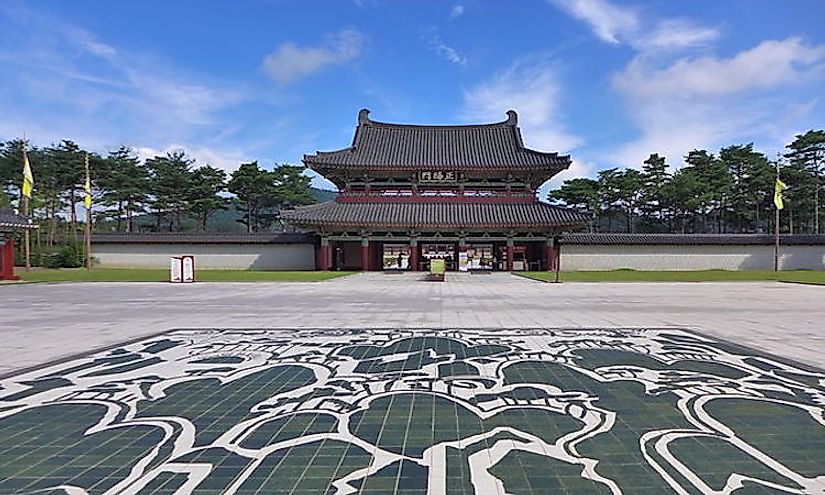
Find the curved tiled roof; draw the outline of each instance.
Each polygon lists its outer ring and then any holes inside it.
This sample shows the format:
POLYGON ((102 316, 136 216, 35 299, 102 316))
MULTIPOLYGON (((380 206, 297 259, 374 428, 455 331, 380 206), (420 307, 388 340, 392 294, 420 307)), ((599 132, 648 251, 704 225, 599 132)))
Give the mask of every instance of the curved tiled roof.
POLYGON ((12 210, 8 209, 0 210, 0 230, 10 230, 16 228, 36 228, 29 218, 16 213, 12 210))
POLYGON ((574 210, 539 202, 531 203, 421 203, 407 202, 387 203, 339 203, 332 201, 281 212, 281 218, 297 225, 314 226, 318 225, 366 227, 426 228, 439 227, 458 228, 491 227, 513 228, 522 227, 549 227, 577 225, 589 221, 589 217, 574 210))
MULTIPOLYGON (((660 234, 608 233, 575 233, 562 235, 561 243, 575 245, 773 245, 775 241, 774 235, 758 234, 660 234)), ((825 235, 780 235, 780 241, 781 245, 820 245, 825 244, 825 235)))
POLYGON ((91 241, 97 244, 118 244, 122 243, 135 244, 258 244, 288 244, 313 242, 312 236, 299 233, 283 233, 271 234, 267 233, 249 234, 225 234, 221 233, 213 234, 178 233, 116 233, 112 234, 94 234, 91 241))
POLYGON ((365 109, 359 113, 359 120, 352 146, 332 152, 318 152, 314 155, 305 155, 303 161, 308 167, 321 169, 344 168, 406 170, 436 169, 443 170, 473 170, 484 169, 501 171, 512 170, 549 170, 557 172, 565 169, 572 163, 569 156, 532 150, 524 147, 517 123, 517 113, 511 110, 507 112, 508 120, 498 123, 474 125, 436 126, 393 124, 373 121, 368 118, 369 111, 365 109))

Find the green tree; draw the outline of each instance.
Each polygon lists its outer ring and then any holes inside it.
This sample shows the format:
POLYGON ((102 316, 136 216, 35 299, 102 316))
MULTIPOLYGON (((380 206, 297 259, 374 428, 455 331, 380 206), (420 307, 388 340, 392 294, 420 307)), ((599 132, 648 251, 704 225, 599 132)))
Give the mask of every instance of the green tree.
POLYGON ((591 218, 588 229, 592 232, 600 212, 599 185, 598 181, 587 178, 574 178, 576 179, 565 180, 559 189, 549 191, 548 198, 551 202, 562 202, 564 205, 581 210, 589 214, 591 218))
POLYGON ((728 168, 712 154, 704 150, 691 150, 685 160, 688 165, 693 168, 699 187, 702 192, 699 198, 701 225, 700 231, 705 232, 708 218, 712 219, 715 230, 719 233, 725 232, 725 213, 730 200, 732 181, 728 168))
POLYGON ((597 178, 599 197, 599 202, 602 212, 601 216, 606 217, 607 223, 607 232, 613 232, 613 223, 614 211, 618 208, 618 204, 621 198, 621 183, 620 178, 622 173, 617 167, 598 171, 597 178))
POLYGON ((680 229, 681 233, 687 233, 688 229, 687 226, 690 225, 690 231, 694 233, 698 232, 696 223, 701 209, 704 205, 704 197, 706 193, 703 188, 701 180, 695 168, 686 166, 676 172, 673 176, 666 189, 669 189, 666 194, 671 198, 671 204, 680 223, 680 229))
POLYGON ((272 183, 270 173, 258 167, 258 161, 241 164, 239 168, 233 172, 227 185, 228 191, 235 195, 235 203, 243 215, 238 221, 246 226, 249 233, 258 231, 261 226, 259 215, 265 204, 267 196, 272 193, 272 183))
POLYGON ((82 201, 83 196, 82 192, 85 179, 85 155, 88 153, 72 140, 63 140, 58 144, 50 147, 45 151, 48 155, 51 167, 49 177, 53 180, 51 192, 55 193, 62 198, 62 202, 58 204, 58 211, 62 210, 61 205, 68 207, 69 219, 69 234, 72 238, 76 238, 78 233, 77 210, 78 203, 82 201))
POLYGON ((141 162, 132 149, 126 146, 120 146, 117 150, 111 151, 101 165, 101 172, 98 176, 97 183, 102 190, 102 204, 114 208, 114 215, 116 222, 116 231, 122 231, 124 226, 127 233, 134 231, 134 216, 142 212, 149 196, 150 182, 148 170, 141 162))
POLYGON ((166 156, 159 156, 146 160, 146 167, 149 172, 149 181, 151 196, 150 205, 156 216, 155 224, 156 230, 160 230, 164 219, 168 219, 168 231, 181 231, 181 219, 186 208, 191 175, 191 168, 195 160, 187 157, 185 151, 181 150, 167 152, 166 156))
POLYGON ((791 163, 808 169, 814 179, 813 224, 814 222, 813 233, 820 234, 820 192, 823 186, 823 173, 825 173, 825 130, 810 130, 803 134, 797 135, 794 141, 787 146, 788 152, 785 156, 790 159, 791 163))
POLYGON ((222 170, 216 168, 209 165, 205 165, 195 169, 191 172, 190 186, 187 192, 187 211, 196 218, 198 233, 205 233, 208 218, 219 210, 226 209, 227 199, 220 195, 226 188, 226 173, 222 170))
POLYGON ((668 194, 670 190, 669 183, 671 179, 665 157, 653 152, 644 162, 642 169, 642 181, 641 196, 639 200, 639 209, 645 226, 647 230, 657 229, 664 225, 666 217, 666 211, 669 204, 668 194))
POLYGON ((727 169, 731 179, 729 209, 729 219, 732 223, 731 227, 737 232, 756 232, 767 229, 761 229, 760 221, 770 216, 765 214, 767 209, 769 193, 772 197, 774 173, 773 168, 764 155, 755 151, 752 143, 745 145, 733 145, 720 149, 719 160, 727 169))
POLYGON ((634 215, 637 210, 643 194, 644 178, 640 171, 633 169, 627 169, 617 177, 617 184, 619 195, 619 204, 626 214, 626 231, 631 234, 634 229, 634 215))
POLYGON ((274 188, 274 195, 276 204, 279 209, 311 204, 316 202, 310 188, 311 178, 303 174, 305 167, 285 164, 280 164, 271 172, 274 188))
POLYGON ((785 209, 782 215, 788 225, 787 232, 791 234, 801 232, 813 232, 815 228, 815 221, 814 223, 816 179, 807 164, 798 160, 793 160, 782 163, 780 171, 781 180, 788 186, 783 194, 785 209))
POLYGON ((0 143, 0 189, 9 200, 19 197, 19 188, 22 182, 22 149, 25 144, 23 140, 19 139, 15 139, 6 142, 0 143))

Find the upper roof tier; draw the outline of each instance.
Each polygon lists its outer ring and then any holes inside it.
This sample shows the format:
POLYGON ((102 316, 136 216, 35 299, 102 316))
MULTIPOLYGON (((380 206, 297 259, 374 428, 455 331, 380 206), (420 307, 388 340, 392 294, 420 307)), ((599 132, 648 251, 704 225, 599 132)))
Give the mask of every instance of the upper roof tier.
POLYGON ((537 151, 524 147, 515 110, 507 111, 507 120, 497 123, 473 125, 445 126, 430 126, 382 123, 369 119, 369 110, 363 109, 359 112, 358 123, 352 146, 336 151, 305 155, 303 160, 306 165, 319 171, 331 169, 414 170, 476 170, 505 171, 538 170, 556 172, 566 169, 572 163, 569 156, 537 151))

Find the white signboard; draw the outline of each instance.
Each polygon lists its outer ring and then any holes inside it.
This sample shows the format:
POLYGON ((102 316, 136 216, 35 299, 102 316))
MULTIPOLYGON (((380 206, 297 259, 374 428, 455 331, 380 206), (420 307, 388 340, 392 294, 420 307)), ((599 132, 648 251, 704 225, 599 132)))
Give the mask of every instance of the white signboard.
POLYGON ((194 256, 182 256, 182 282, 186 283, 190 283, 195 281, 194 274, 194 256))
POLYGON ((171 257, 170 260, 170 282, 174 283, 178 283, 182 282, 182 265, 180 257, 171 257))
POLYGON ((433 184, 454 183, 458 181, 458 174, 454 171, 449 171, 437 170, 435 171, 420 171, 418 174, 418 182, 424 184, 433 184))
POLYGON ((459 252, 459 266, 458 264, 459 271, 463 271, 465 272, 469 270, 468 255, 467 251, 465 250, 459 252))
POLYGON ((194 256, 188 255, 183 256, 178 256, 170 258, 170 282, 175 283, 191 283, 195 281, 194 274, 194 256))

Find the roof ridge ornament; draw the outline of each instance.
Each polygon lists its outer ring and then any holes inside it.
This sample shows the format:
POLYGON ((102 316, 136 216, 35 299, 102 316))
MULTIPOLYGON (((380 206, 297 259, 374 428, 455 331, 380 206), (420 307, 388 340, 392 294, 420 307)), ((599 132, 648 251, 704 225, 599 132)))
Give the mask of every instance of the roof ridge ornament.
POLYGON ((506 112, 506 114, 508 118, 505 124, 515 126, 519 125, 518 124, 518 115, 516 111, 511 109, 506 112))
POLYGON ((363 108, 359 111, 358 116, 358 124, 361 125, 367 125, 371 123, 371 122, 369 118, 370 110, 366 108, 363 108))

